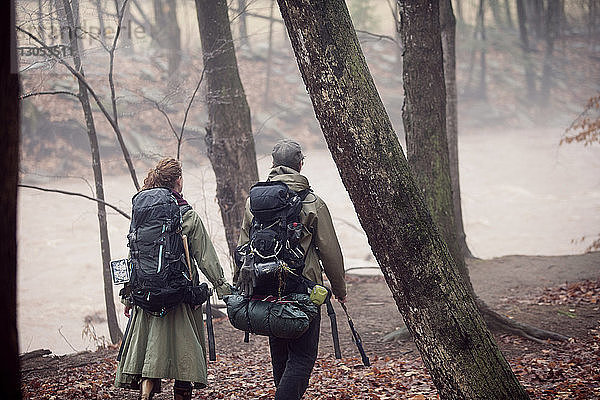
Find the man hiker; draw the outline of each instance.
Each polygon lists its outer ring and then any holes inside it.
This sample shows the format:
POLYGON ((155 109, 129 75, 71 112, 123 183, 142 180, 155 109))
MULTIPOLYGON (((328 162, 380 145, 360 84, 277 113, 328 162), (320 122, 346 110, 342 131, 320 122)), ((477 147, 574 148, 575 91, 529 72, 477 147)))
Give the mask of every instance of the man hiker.
MULTIPOLYGON (((279 181, 284 183, 294 192, 306 194, 302 202, 301 218, 302 232, 300 243, 305 255, 304 267, 302 271, 303 277, 318 284, 323 284, 322 270, 330 281, 333 294, 339 302, 346 302, 346 293, 345 274, 342 254, 329 211, 324 201, 310 190, 308 179, 300 174, 304 158, 300 144, 292 140, 285 139, 276 143, 272 151, 273 165, 268 177, 268 181, 279 181)), ((297 339, 283 339, 270 336, 269 342, 273 373, 276 388, 275 400, 299 400, 307 389, 311 372, 317 357, 320 328, 320 311, 310 323, 308 330, 297 339)), ((238 245, 243 245, 249 241, 250 229, 253 218, 248 200, 238 245)), ((247 287, 249 277, 240 273, 240 267, 236 264, 234 278, 240 287, 247 287)))

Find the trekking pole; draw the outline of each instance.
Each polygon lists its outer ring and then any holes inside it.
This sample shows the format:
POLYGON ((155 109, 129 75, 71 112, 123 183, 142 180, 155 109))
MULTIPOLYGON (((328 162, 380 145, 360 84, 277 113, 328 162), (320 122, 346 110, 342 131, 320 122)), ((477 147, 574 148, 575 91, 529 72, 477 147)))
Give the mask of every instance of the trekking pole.
POLYGON ((211 304, 210 300, 212 295, 212 289, 209 289, 209 291, 206 303, 206 316, 207 316, 206 320, 208 341, 209 355, 209 361, 216 361, 216 356, 215 339, 214 335, 212 315, 211 304))
POLYGON ((134 316, 130 316, 128 319, 128 322, 125 331, 123 335, 122 341, 117 358, 116 359, 118 362, 122 360, 121 359, 125 344, 125 341, 127 337, 131 325, 131 321, 133 317, 134 316))
POLYGON ((365 366, 371 366, 368 356, 367 356, 363 347, 361 338, 359 334, 356 330, 353 322, 348 312, 347 308, 345 303, 340 303, 347 317, 348 321, 353 337, 362 359, 362 361, 365 366))
POLYGON ((182 235, 182 237, 184 249, 185 254, 188 267, 189 275, 190 273, 189 279, 192 280, 192 266, 189 251, 189 246, 187 240, 187 235, 182 235))
POLYGON ((329 296, 326 301, 327 312, 330 319, 333 341, 335 357, 337 359, 341 359, 341 353, 339 339, 336 316, 335 311, 332 304, 329 296))

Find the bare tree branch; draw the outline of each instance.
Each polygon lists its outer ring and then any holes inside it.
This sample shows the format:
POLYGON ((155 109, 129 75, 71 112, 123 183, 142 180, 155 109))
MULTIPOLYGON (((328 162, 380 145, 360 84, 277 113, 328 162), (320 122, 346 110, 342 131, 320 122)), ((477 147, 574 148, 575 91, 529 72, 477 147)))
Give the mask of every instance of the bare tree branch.
POLYGON ((359 33, 366 35, 371 36, 380 40, 385 40, 392 41, 396 46, 401 47, 400 43, 394 38, 390 36, 386 35, 378 34, 363 30, 358 30, 357 28, 356 32, 359 33))
POLYGON ((174 126, 168 114, 163 108, 161 105, 161 102, 155 100, 142 94, 140 94, 141 97, 147 101, 153 104, 158 111, 164 116, 171 130, 175 137, 179 140, 179 137, 177 131, 174 126))
POLYGON ((203 80, 206 68, 204 65, 203 67, 200 78, 198 82, 186 109, 183 120, 179 137, 178 138, 177 157, 178 161, 180 157, 180 149, 183 139, 184 131, 187 120, 188 115, 195 97, 200 87, 203 80))
POLYGON ((42 191, 74 196, 81 197, 103 204, 111 208, 116 211, 127 219, 131 219, 131 217, 125 212, 113 205, 103 200, 96 198, 80 193, 67 191, 56 189, 52 189, 44 188, 32 185, 22 184, 18 184, 19 187, 28 188, 42 191))
POLYGON ((67 95, 72 96, 78 98, 78 95, 75 93, 67 91, 42 91, 40 92, 33 92, 22 95, 20 97, 21 100, 31 97, 43 95, 67 95))
MULTIPOLYGON (((113 129, 116 135, 122 150, 126 149, 120 130, 118 126, 112 117, 108 112, 97 94, 82 74, 75 69, 60 57, 50 52, 54 58, 61 64, 67 68, 72 75, 82 82, 94 99, 102 113, 113 129)), ((128 151, 124 156, 130 172, 132 179, 137 190, 139 190, 139 185, 130 156, 128 159, 128 151)), ((45 49, 50 50, 48 46, 36 36, 28 31, 20 27, 16 27, 17 30, 27 35, 45 49)))

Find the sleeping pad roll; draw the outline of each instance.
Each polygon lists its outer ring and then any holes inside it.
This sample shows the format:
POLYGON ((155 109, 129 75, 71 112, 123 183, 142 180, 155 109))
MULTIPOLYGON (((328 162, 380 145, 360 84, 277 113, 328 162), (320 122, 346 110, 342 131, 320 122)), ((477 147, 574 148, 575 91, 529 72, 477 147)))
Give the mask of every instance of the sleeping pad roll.
POLYGON ((311 301, 309 295, 293 293, 280 298, 273 296, 257 296, 250 298, 237 294, 224 297, 227 307, 227 311, 230 322, 235 328, 252 333, 286 339, 294 339, 299 337, 307 330, 310 323, 318 312, 318 306, 311 301))

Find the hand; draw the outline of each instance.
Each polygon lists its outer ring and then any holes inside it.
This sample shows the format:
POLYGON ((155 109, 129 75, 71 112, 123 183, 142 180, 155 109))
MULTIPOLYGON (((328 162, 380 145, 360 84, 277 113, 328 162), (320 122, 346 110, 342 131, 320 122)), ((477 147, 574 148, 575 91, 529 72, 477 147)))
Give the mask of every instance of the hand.
POLYGON ((342 297, 336 296, 335 297, 339 303, 346 303, 347 299, 347 297, 345 296, 342 297))
POLYGON ((221 285, 216 287, 215 290, 217 294, 218 300, 222 300, 224 296, 229 295, 232 293, 232 288, 230 284, 226 282, 221 285))
POLYGON ((124 311, 124 315, 128 318, 130 318, 130 312, 132 308, 132 306, 130 305, 126 305, 124 311))
POLYGON ((252 296, 254 288, 256 284, 256 276, 254 268, 252 264, 244 264, 240 270, 238 279, 237 284, 238 288, 248 297, 252 296))

